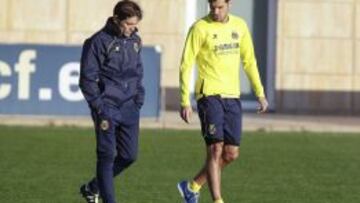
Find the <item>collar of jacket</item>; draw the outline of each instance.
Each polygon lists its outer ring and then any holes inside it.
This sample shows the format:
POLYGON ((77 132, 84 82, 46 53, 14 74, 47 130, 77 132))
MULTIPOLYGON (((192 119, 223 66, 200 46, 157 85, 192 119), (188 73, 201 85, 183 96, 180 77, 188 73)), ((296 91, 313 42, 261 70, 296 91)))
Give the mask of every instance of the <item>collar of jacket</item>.
MULTIPOLYGON (((113 22, 112 17, 109 17, 107 20, 107 21, 104 28, 105 32, 106 32, 111 35, 114 36, 121 38, 128 38, 122 34, 119 29, 117 25, 113 22)), ((130 38, 134 36, 136 34, 137 30, 131 34, 130 38)))

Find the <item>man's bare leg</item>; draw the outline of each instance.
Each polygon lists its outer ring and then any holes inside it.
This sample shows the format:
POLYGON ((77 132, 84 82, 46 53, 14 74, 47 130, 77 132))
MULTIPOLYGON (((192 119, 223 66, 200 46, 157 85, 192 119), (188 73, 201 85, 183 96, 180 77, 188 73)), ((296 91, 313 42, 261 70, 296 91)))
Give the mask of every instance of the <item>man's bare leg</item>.
MULTIPOLYGON (((223 168, 224 168, 229 164, 234 161, 238 157, 239 153, 239 148, 238 146, 230 145, 223 145, 222 150, 222 156, 220 157, 219 164, 219 170, 220 170, 218 174, 221 176, 221 172, 223 168)), ((207 159, 205 164, 201 170, 199 172, 194 178, 193 180, 197 185, 201 187, 203 185, 207 182, 207 176, 208 166, 207 164, 209 159, 211 155, 211 153, 209 153, 211 150, 209 145, 207 148, 207 159)))

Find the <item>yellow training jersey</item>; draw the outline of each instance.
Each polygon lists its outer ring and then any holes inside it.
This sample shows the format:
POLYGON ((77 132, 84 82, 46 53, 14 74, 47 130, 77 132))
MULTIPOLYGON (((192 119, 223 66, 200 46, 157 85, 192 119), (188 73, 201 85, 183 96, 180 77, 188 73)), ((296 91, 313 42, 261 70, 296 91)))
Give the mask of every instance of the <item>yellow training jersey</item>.
POLYGON ((197 21, 190 29, 188 34, 183 52, 180 69, 180 78, 181 106, 190 106, 190 88, 189 86, 192 69, 195 59, 198 67, 198 76, 196 82, 195 92, 197 100, 203 96, 216 95, 221 95, 222 97, 235 98, 240 97, 240 63, 243 62, 244 69, 246 74, 249 79, 257 97, 264 97, 264 93, 259 74, 251 36, 247 26, 244 20, 230 14, 227 23, 215 22, 208 16, 197 21))

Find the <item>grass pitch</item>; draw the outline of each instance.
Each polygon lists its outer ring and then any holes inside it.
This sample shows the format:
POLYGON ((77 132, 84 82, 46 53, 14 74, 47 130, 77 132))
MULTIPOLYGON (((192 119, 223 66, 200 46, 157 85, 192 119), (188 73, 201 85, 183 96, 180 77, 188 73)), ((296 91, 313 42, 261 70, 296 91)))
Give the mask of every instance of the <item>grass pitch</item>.
MULTIPOLYGON (((360 134, 274 133, 244 132, 239 159, 234 163, 225 169, 222 177, 223 181, 222 189, 225 202, 231 203, 360 203, 360 134)), ((79 186, 91 177, 95 171, 95 137, 92 129, 64 128, 51 127, 47 128, 9 127, 0 126, 0 202, 35 203, 79 203, 83 202, 78 193, 79 186)), ((142 130, 141 135, 138 161, 128 170, 116 178, 116 194, 119 202, 134 203, 180 203, 181 200, 175 185, 179 180, 191 178, 203 164, 204 152, 204 146, 199 131, 155 130, 142 130)), ((206 203, 212 202, 206 186, 202 190, 200 202, 206 203)))

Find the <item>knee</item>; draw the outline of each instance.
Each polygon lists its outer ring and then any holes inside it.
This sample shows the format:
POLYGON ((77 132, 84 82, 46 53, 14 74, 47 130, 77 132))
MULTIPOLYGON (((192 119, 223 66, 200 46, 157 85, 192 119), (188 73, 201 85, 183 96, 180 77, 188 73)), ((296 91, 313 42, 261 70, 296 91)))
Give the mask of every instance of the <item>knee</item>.
POLYGON ((209 149, 210 149, 208 153, 209 153, 211 158, 214 159, 218 160, 219 159, 221 158, 221 154, 223 153, 223 143, 217 143, 210 145, 209 149))
POLYGON ((98 161, 103 162, 112 162, 114 161, 116 156, 116 152, 109 150, 97 150, 97 157, 98 161))
POLYGON ((226 151, 224 152, 222 157, 224 161, 228 163, 232 162, 238 158, 239 154, 239 152, 237 151, 226 151))
POLYGON ((137 159, 136 157, 131 157, 121 160, 125 163, 123 164, 127 166, 127 167, 133 164, 137 159))
POLYGON ((137 157, 135 156, 132 156, 128 157, 120 157, 116 158, 115 163, 118 165, 120 165, 124 167, 128 167, 132 164, 137 160, 137 157))

